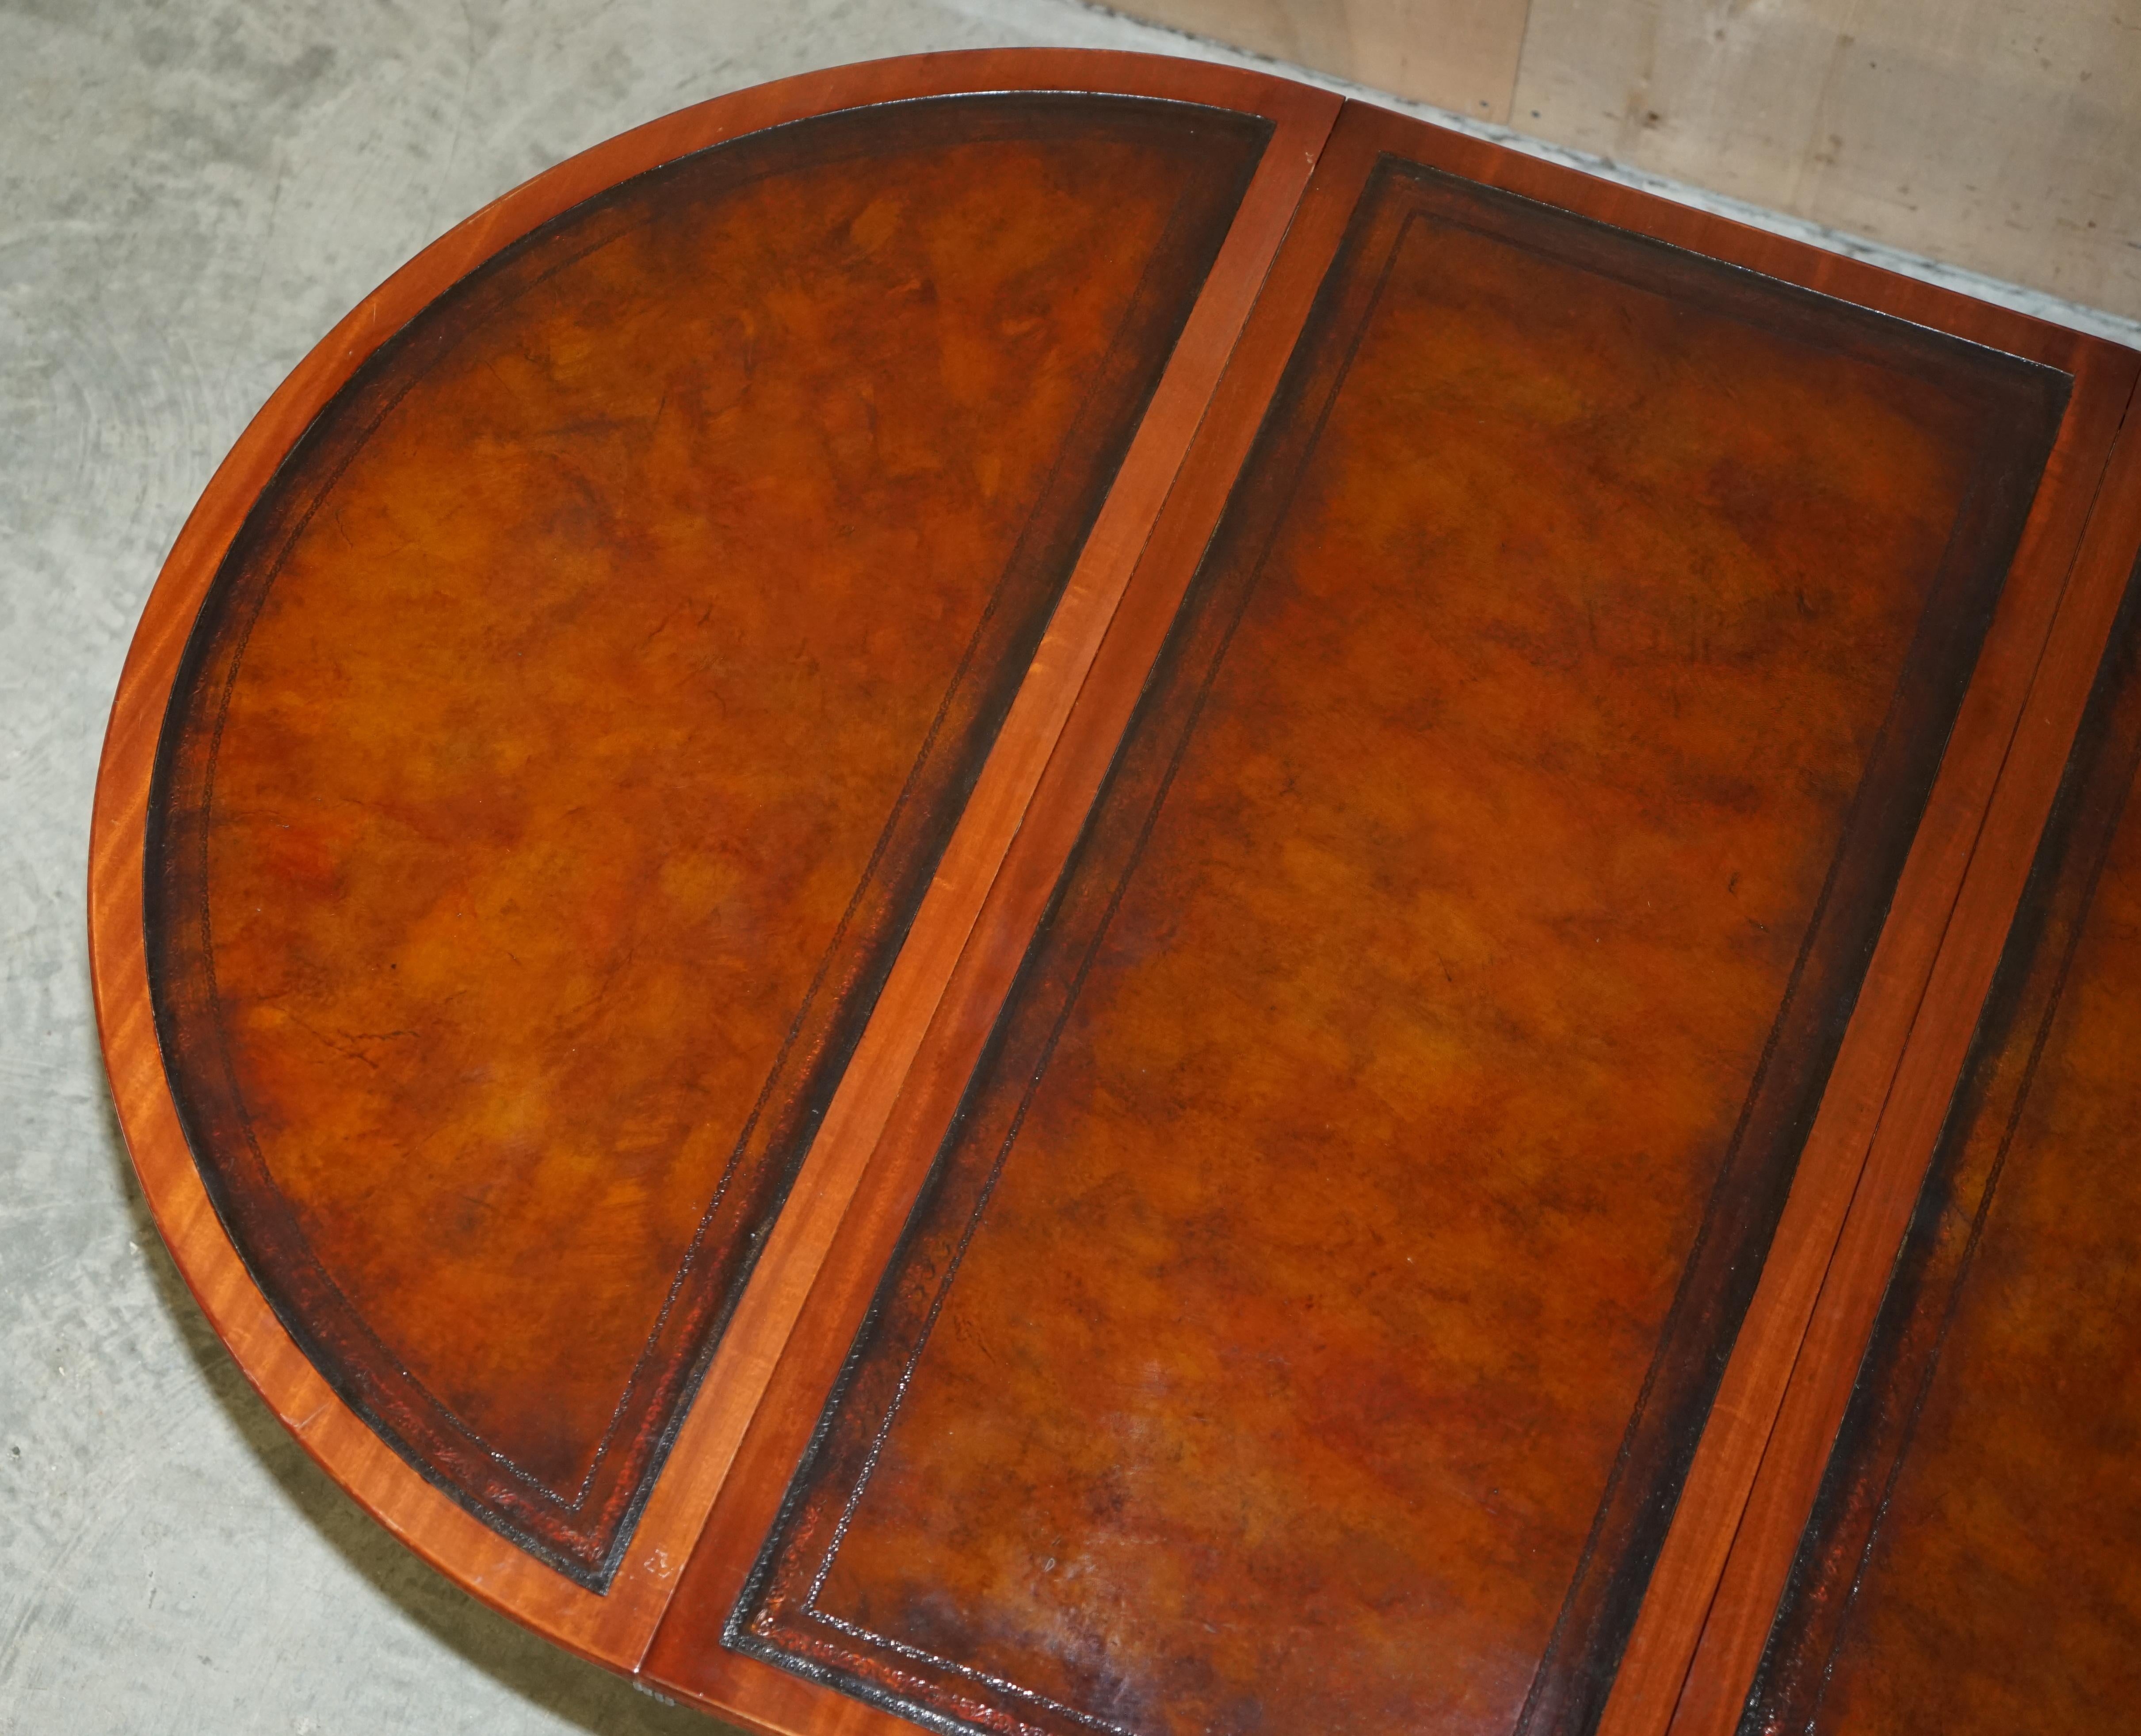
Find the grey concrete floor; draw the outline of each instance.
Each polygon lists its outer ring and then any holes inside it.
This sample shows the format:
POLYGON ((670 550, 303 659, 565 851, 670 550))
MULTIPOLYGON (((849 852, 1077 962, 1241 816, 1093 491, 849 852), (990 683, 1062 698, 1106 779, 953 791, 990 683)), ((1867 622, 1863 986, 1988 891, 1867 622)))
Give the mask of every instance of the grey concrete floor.
MULTIPOLYGON (((132 625, 182 519, 254 407, 336 317, 425 242, 513 184, 613 132, 702 97, 793 71, 918 49, 1048 42, 1216 55, 1219 50, 1060 0, 507 0, 307 5, 301 0, 0 0, 0 1732, 106 1733, 691 1732, 717 1728, 556 1651, 445 1584, 347 1502, 282 1431, 219 1348, 163 1251, 134 1183, 106 1092, 90 1008, 82 900, 87 816, 104 719, 132 625)), ((1781 223, 1775 225, 2134 342, 2134 326, 1781 223)))

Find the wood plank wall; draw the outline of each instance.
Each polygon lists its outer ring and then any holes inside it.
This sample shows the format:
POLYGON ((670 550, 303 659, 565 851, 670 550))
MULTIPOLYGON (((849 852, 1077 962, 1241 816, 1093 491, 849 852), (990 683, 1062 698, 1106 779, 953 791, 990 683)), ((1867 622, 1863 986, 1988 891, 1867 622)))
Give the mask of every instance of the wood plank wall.
POLYGON ((1322 71, 2130 317, 2141 317, 2141 0, 1126 0, 1132 14, 1322 71))

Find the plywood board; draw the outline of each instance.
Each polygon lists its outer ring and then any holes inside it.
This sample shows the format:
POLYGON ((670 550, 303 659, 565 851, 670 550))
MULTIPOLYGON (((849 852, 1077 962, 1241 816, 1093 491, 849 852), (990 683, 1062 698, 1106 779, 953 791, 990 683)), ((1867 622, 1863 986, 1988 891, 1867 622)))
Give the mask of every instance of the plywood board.
POLYGON ((1137 17, 1208 37, 1476 118, 1499 122, 1509 120, 1519 54, 1525 38, 1528 0, 1140 0, 1122 9, 1137 17))
POLYGON ((1584 151, 2129 317, 2141 315, 2141 14, 2126 0, 1139 0, 1133 13, 1584 151))
POLYGON ((2141 17, 2119 0, 2058 0, 2025 7, 2002 0, 1731 0, 1722 5, 1700 0, 1538 0, 1531 7, 1511 121, 1521 130, 2125 315, 2141 312, 2141 17))

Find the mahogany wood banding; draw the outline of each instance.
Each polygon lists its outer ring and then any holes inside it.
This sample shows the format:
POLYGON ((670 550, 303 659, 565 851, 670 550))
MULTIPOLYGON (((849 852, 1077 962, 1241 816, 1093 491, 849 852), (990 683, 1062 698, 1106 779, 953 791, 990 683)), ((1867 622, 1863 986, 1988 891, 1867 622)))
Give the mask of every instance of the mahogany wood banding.
MULTIPOLYGON (((910 1070, 903 1089, 797 1319, 687 1574, 690 1594, 675 1603, 643 1666, 651 1681, 723 1714, 784 1731, 802 1731, 819 1693, 790 1675, 721 1645, 720 1632, 774 1520, 800 1458, 1018 968, 1294 344, 1359 189, 1343 171, 1310 185, 1155 525, 1073 711, 910 1070)), ((898 1719, 858 1703, 852 1714, 888 1730, 903 1727, 898 1719)))
MULTIPOLYGON (((1039 784, 1179 466, 1293 209, 1336 106, 1307 102, 1278 115, 1282 123, 1129 460, 1001 736, 854 1059, 706 1381, 710 1391, 738 1395, 736 1404, 698 1405, 680 1434, 671 1487, 704 1479, 711 1493, 755 1419, 749 1403, 762 1392, 797 1323, 917 1058, 918 1052, 1012 842, 1024 837, 1039 784), (1111 522, 1117 500, 1130 504, 1111 522)), ((947 1061, 934 1052, 920 1062, 941 1077, 947 1061)), ((756 1716, 741 1702, 724 1707, 731 1715, 756 1716)), ((1007 944, 995 930, 986 942, 1007 944)))
MULTIPOLYGON (((1952 996, 1927 991, 1985 824, 1986 805, 2009 762, 2086 529, 2116 541, 2117 526, 2090 519, 2106 477, 2108 451, 2134 386, 2136 357, 2116 347, 2077 339, 2076 391, 1989 642, 1853 1020, 1853 1030, 1795 1177, 1793 1192, 1620 1673, 1602 1731, 1617 1736, 1666 1729, 1675 1715, 1753 1489, 1878 1135, 1898 1090, 1904 1109, 1873 1183, 1882 1194, 1922 1171, 1979 1008, 1999 938, 1964 932, 1957 946, 1979 951, 1982 970, 1964 970, 1952 996), (1898 1076, 1907 1042, 1917 1047, 1911 1076, 1898 1076)), ((1999 838, 1991 858, 2008 858, 2005 909, 2011 910, 2079 712, 2075 655, 2092 660, 2109 626, 2101 565, 2090 561, 2071 617, 2073 638, 2051 678, 2069 683, 2065 729, 2033 727, 2020 740, 2016 807, 2008 811, 2023 840, 1999 838)), ((1801 1522, 1772 1519, 1751 1533, 1741 1569, 1748 1588, 1720 1610, 1715 1679, 1696 1687, 1694 1702, 1712 1719, 1745 1693, 1755 1665, 1746 1628, 1765 1630, 1801 1522)), ((1888 1268, 1860 1252, 1824 1305, 1868 1325, 1888 1268)), ((1800 1448, 1819 1461, 1834 1429, 1810 1411, 1796 1424, 1800 1448)), ((1824 1339, 1848 1372, 1858 1352, 1824 1323, 1824 1339)), ((1780 1459, 1771 1476, 1796 1482, 1808 1473, 1780 1459)), ((1827 1382, 1835 1372, 1809 1363, 1809 1379, 1827 1382)), ((1997 911, 2002 893, 1982 894, 1997 911)))
POLYGON ((1920 1723, 1958 1732, 2117 1728, 2134 1703, 2141 1611, 2134 1574, 2138 1523, 2129 1468, 2134 1419, 2131 1027, 2134 993, 2135 775, 2141 753, 2139 590, 2130 582, 1954 1105, 1906 1234, 1740 1729, 1745 1732, 1848 1732, 1920 1723))
POLYGON ((1693 1736, 1735 1729, 1860 1368, 1858 1350, 1868 1340, 1950 1108, 1962 1062, 1994 976, 2089 691, 2089 675, 2103 651, 2141 542, 2141 425, 2129 409, 2085 535, 1932 973, 1909 1040, 1812 1313, 1671 1728, 1693 1736))

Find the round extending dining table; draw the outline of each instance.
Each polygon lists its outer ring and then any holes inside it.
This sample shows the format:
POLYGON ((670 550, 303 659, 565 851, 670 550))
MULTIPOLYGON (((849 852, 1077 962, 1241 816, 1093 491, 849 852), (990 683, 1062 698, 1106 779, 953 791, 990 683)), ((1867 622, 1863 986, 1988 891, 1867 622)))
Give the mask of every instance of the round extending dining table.
POLYGON ((207 488, 149 599, 115 701, 91 858, 95 991, 114 1096, 146 1197, 207 1319, 276 1414, 353 1498, 450 1579, 565 1647, 754 1729, 790 1733, 1757 1733, 2109 1729, 2141 1690, 2139 1075, 2141 698, 2132 583, 2141 536, 2141 358, 2124 348, 1363 103, 1245 70, 1135 56, 1040 51, 928 56, 815 73, 688 108, 560 164, 446 234, 354 309, 271 397, 207 488))

